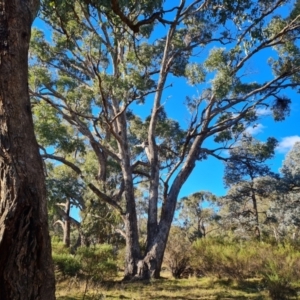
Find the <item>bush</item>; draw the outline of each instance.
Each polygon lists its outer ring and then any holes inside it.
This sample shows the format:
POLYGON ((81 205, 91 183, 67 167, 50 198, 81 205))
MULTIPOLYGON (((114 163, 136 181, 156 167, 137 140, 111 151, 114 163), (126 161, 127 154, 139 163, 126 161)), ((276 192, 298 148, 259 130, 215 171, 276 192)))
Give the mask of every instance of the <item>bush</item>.
POLYGON ((52 253, 57 254, 68 254, 70 253, 69 248, 66 247, 64 243, 58 240, 56 239, 58 238, 52 238, 51 245, 52 249, 52 253))
POLYGON ((300 280, 300 254, 297 248, 292 245, 287 243, 283 246, 274 245, 263 243, 256 241, 247 241, 240 243, 233 241, 218 239, 202 239, 196 241, 193 245, 193 249, 190 264, 195 272, 202 275, 210 275, 221 277, 226 277, 231 279, 240 280, 257 276, 261 278, 265 288, 267 289, 272 300, 284 300, 297 295, 295 286, 300 280))
POLYGON ((61 254, 53 254, 52 256, 55 267, 57 267, 59 271, 61 271, 63 275, 71 276, 75 276, 80 271, 81 267, 80 263, 76 259, 73 255, 69 254, 65 254, 63 253, 61 254))
POLYGON ((70 253, 68 248, 61 242, 55 241, 57 240, 52 240, 52 256, 55 268, 60 271, 63 275, 71 276, 75 276, 80 270, 81 266, 77 259, 72 255, 70 253))
POLYGON ((115 258, 113 253, 113 249, 111 245, 107 244, 103 244, 101 245, 97 245, 93 247, 81 247, 77 249, 76 256, 80 262, 82 271, 86 274, 85 275, 94 280, 100 280, 100 281, 109 279, 117 275, 117 266, 115 258))
POLYGON ((261 263, 261 260, 257 254, 257 247, 259 246, 249 242, 246 244, 238 243, 233 241, 229 241, 221 239, 206 239, 199 239, 193 243, 193 247, 191 263, 191 266, 196 274, 201 275, 209 275, 218 276, 219 278, 224 277, 240 280, 254 276, 258 267, 261 263))
POLYGON ((171 230, 166 249, 164 258, 164 262, 174 278, 180 278, 187 269, 189 264, 191 248, 191 244, 188 241, 185 233, 182 229, 174 227, 171 230))
POLYGON ((295 285, 300 279, 300 254, 295 248, 290 245, 286 245, 285 247, 281 246, 277 247, 270 252, 261 251, 261 256, 264 262, 260 270, 260 275, 262 276, 264 284, 269 293, 272 300, 282 300, 289 299, 292 297, 297 296, 295 285))

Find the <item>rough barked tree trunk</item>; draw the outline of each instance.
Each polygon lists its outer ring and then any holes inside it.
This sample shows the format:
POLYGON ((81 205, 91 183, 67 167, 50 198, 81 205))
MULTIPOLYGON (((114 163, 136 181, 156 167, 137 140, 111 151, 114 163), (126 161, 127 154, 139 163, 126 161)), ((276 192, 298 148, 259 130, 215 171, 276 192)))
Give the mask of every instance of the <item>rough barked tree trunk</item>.
POLYGON ((124 220, 126 231, 126 236, 125 234, 126 242, 125 265, 124 280, 128 280, 137 275, 139 271, 138 268, 138 263, 141 258, 141 254, 140 249, 138 235, 136 215, 130 211, 129 210, 124 218, 124 220))
POLYGON ((28 51, 31 25, 38 9, 39 1, 35 0, 0 0, 0 150, 0 264, 0 300, 37 299, 55 299, 55 285, 53 267, 51 257, 51 248, 47 220, 46 196, 42 163, 34 133, 28 90, 28 51))

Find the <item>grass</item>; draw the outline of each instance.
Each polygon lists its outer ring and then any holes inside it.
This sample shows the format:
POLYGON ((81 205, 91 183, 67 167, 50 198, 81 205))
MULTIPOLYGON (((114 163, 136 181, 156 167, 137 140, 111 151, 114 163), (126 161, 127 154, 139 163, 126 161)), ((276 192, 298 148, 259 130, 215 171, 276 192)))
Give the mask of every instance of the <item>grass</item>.
POLYGON ((108 300, 121 299, 128 299, 132 300, 143 299, 177 300, 182 299, 186 300, 207 299, 221 300, 232 299, 249 299, 258 300, 269 299, 267 295, 267 291, 263 290, 261 283, 259 279, 254 279, 241 282, 237 282, 228 280, 212 278, 191 278, 178 280, 170 278, 169 274, 163 274, 164 278, 157 280, 153 280, 146 282, 122 282, 118 279, 114 281, 98 284, 91 284, 86 295, 84 295, 85 285, 84 281, 73 279, 66 279, 57 283, 57 300, 89 300, 104 299, 108 300))

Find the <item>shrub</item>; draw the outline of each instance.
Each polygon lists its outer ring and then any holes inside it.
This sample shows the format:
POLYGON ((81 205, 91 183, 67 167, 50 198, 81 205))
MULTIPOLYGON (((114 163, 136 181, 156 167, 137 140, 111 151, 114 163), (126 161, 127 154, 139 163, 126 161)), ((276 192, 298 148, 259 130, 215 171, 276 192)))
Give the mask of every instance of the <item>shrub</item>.
POLYGON ((102 245, 97 245, 93 247, 81 247, 77 249, 76 256, 79 261, 80 261, 82 270, 86 276, 94 280, 106 280, 113 277, 117 275, 117 266, 115 258, 113 253, 113 249, 111 245, 107 244, 100 244, 102 245))
POLYGON ((297 295, 295 286, 300 280, 300 253, 296 247, 287 243, 283 246, 273 245, 256 241, 250 241, 240 242, 218 239, 202 239, 196 241, 193 245, 193 250, 190 263, 195 272, 204 275, 211 275, 221 277, 226 277, 232 279, 241 280, 256 276, 260 277, 272 300, 284 300, 297 295))
POLYGON ((58 240, 56 239, 58 238, 52 238, 51 246, 52 248, 52 253, 57 254, 68 254, 70 253, 69 248, 66 247, 64 243, 58 240))
POLYGON ((180 278, 185 271, 188 267, 190 258, 191 246, 187 239, 186 235, 182 229, 174 227, 171 231, 166 248, 164 259, 164 262, 174 278, 180 278))
POLYGON ((193 247, 191 263, 191 266, 194 270, 196 274, 205 275, 211 275, 221 277, 227 277, 233 279, 241 280, 253 276, 257 270, 257 267, 262 263, 257 253, 257 245, 249 242, 245 244, 239 243, 232 241, 228 241, 221 239, 206 239, 200 239, 194 242, 193 247))
POLYGON ((70 254, 69 250, 63 243, 53 239, 52 242, 52 256, 55 268, 60 271, 63 275, 71 276, 75 276, 79 271, 81 267, 79 262, 78 261, 74 256, 70 254))
POLYGON ((264 284, 269 293, 272 300, 281 300, 290 299, 290 297, 297 296, 295 285, 300 279, 300 254, 295 248, 290 245, 286 245, 285 247, 281 246, 275 248, 270 252, 261 251, 261 257, 263 257, 264 262, 260 270, 260 275, 262 276, 264 284))
POLYGON ((63 275, 71 276, 75 276, 79 271, 81 269, 81 265, 80 264, 73 255, 64 253, 60 254, 54 253, 52 256, 55 267, 56 267, 61 271, 63 275))

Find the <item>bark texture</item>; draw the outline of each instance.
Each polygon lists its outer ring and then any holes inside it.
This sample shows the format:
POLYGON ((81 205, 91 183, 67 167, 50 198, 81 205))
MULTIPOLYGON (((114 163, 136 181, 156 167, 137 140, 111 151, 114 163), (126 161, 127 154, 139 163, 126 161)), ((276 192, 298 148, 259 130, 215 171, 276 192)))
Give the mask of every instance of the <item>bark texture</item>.
POLYGON ((47 220, 46 195, 42 163, 34 133, 28 90, 28 51, 31 25, 37 11, 39 2, 35 0, 0 0, 0 150, 0 296, 1 300, 36 299, 55 299, 55 285, 53 267, 51 257, 51 248, 47 220))

